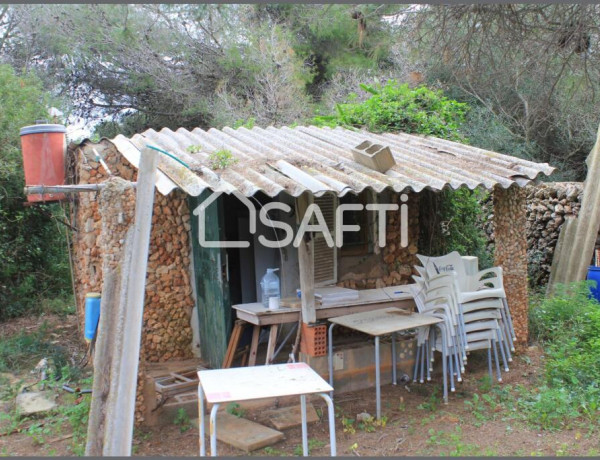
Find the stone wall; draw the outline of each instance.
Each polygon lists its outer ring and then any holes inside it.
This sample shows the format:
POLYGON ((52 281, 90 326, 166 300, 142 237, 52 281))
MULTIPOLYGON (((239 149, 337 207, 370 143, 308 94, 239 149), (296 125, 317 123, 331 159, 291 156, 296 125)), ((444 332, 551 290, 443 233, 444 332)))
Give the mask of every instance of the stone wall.
MULTIPOLYGON (((527 223, 526 230, 527 238, 528 272, 529 286, 534 289, 540 288, 547 285, 555 249, 562 226, 567 216, 577 216, 580 208, 583 189, 583 184, 578 182, 557 182, 555 183, 542 183, 526 187, 527 203, 527 223)), ((493 214, 490 203, 486 204, 488 211, 488 219, 485 226, 490 245, 494 245, 495 235, 493 229, 493 214)), ((595 247, 600 248, 600 234, 595 247)))
MULTIPOLYGON (((189 243, 190 217, 185 194, 177 190, 165 197, 156 192, 152 224, 140 359, 140 375, 144 375, 144 362, 161 362, 173 359, 192 358, 192 332, 190 324, 191 311, 194 306, 190 276, 190 248, 189 243)), ((85 293, 102 291, 103 256, 108 254, 107 263, 118 263, 124 240, 113 236, 115 232, 124 235, 132 223, 135 206, 135 193, 131 190, 124 192, 124 197, 116 202, 113 211, 117 217, 117 228, 107 228, 105 223, 100 217, 96 193, 80 193, 73 209, 77 231, 73 236, 74 273, 78 316, 83 324, 85 293), (102 241, 103 235, 111 235, 108 244, 102 241)), ((84 148, 73 152, 77 157, 76 181, 81 184, 102 182, 108 178, 106 172, 84 148)), ((112 146, 103 144, 103 156, 113 174, 127 180, 136 181, 136 170, 114 151, 112 146)), ((141 421, 144 407, 140 389, 143 378, 138 381, 138 402, 136 420, 141 421)))
POLYGON ((408 204, 408 247, 402 247, 400 243, 400 236, 401 226, 400 211, 387 211, 386 216, 386 246, 382 248, 375 248, 375 254, 370 254, 364 257, 365 263, 356 265, 356 270, 342 274, 339 279, 338 286, 354 289, 370 289, 412 283, 413 267, 418 261, 416 257, 418 250, 417 246, 419 234, 419 210, 418 193, 407 194, 408 200, 404 204, 400 199, 400 194, 391 192, 388 203, 400 205, 408 204))
POLYGON ((528 300, 527 267, 527 239, 524 230, 527 221, 526 206, 526 191, 519 187, 514 186, 506 190, 499 187, 495 188, 493 194, 494 215, 493 224, 495 239, 494 265, 502 267, 503 271, 503 281, 508 303, 512 318, 516 336, 515 347, 519 353, 523 351, 528 339, 528 300))

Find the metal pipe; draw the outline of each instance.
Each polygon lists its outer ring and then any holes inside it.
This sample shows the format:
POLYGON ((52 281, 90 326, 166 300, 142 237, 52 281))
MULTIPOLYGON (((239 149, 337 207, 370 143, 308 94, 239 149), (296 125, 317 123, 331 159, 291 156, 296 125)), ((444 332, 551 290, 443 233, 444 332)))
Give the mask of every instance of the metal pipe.
POLYGON ((217 455, 217 433, 216 420, 217 412, 220 404, 215 403, 211 409, 209 426, 210 428, 210 436, 211 456, 216 457, 217 455))
POLYGON ((199 382, 198 389, 198 400, 199 422, 199 442, 200 456, 202 457, 206 456, 205 435, 205 419, 204 396, 204 392, 200 383, 199 382))
POLYGON ((309 455, 308 440, 307 430, 306 407, 306 395, 300 395, 301 407, 301 418, 302 438, 303 456, 306 457, 309 455))
POLYGON ((381 420, 381 402, 380 379, 380 340, 379 336, 375 336, 375 367, 376 389, 376 410, 377 420, 381 420))
MULTIPOLYGON (((24 192, 26 195, 35 194, 62 193, 99 192, 106 187, 106 183, 100 183, 98 184, 90 184, 68 185, 62 185, 48 186, 42 185, 28 186, 24 187, 24 192)), ((136 188, 137 184, 136 182, 130 182, 125 188, 136 188)))
POLYGON ((396 332, 392 333, 392 381, 393 385, 397 385, 397 371, 396 366, 397 368, 396 349, 396 332))
MULTIPOLYGON (((329 383, 332 388, 334 387, 333 382, 334 384, 333 369, 333 350, 332 331, 336 323, 331 323, 328 332, 328 356, 329 378, 329 383)), ((333 397, 333 390, 330 394, 331 397, 333 397)))
POLYGON ((318 394, 325 400, 328 408, 329 429, 330 433, 330 444, 331 456, 334 457, 337 455, 337 449, 335 431, 335 415, 333 402, 331 398, 325 393, 318 394))
POLYGON ((112 176, 112 173, 107 165, 103 159, 100 155, 95 148, 92 148, 93 152, 95 155, 97 161, 100 162, 100 163, 109 175, 112 176))

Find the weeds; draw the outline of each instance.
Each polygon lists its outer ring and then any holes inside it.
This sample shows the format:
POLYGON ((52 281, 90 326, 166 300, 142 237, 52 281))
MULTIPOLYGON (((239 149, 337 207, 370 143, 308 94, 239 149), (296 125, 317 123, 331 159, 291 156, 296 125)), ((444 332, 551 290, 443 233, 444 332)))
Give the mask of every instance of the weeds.
POLYGON ((432 411, 430 412, 435 412, 440 404, 441 400, 439 396, 439 387, 434 387, 433 391, 429 398, 426 402, 422 403, 417 406, 418 409, 432 411))
MULTIPOLYGON (((309 439, 308 442, 308 455, 313 449, 317 449, 323 447, 326 443, 320 440, 314 439, 309 439)), ((303 448, 301 444, 297 445, 296 445, 294 449, 293 454, 297 456, 302 456, 303 454, 303 448)))
POLYGON ((530 314, 532 332, 543 345, 545 354, 544 384, 520 400, 520 407, 527 412, 529 421, 546 429, 554 429, 569 426, 575 418, 582 416, 595 423, 600 417, 600 306, 594 299, 589 297, 589 285, 586 281, 563 286, 558 286, 553 297, 539 300, 534 304, 530 314))
MULTIPOLYGON (((433 429, 429 429, 429 437, 426 442, 428 446, 435 446, 450 447, 449 451, 440 453, 443 455, 454 456, 465 456, 482 455, 479 446, 474 444, 464 443, 462 440, 462 430, 460 426, 456 426, 453 432, 451 431, 447 432, 441 430, 437 431, 433 429)), ((493 456, 497 453, 487 447, 483 454, 484 455, 493 456)))
POLYGON ((47 322, 44 322, 37 330, 31 333, 21 332, 8 338, 4 338, 0 343, 0 372, 16 372, 32 368, 42 358, 47 357, 54 370, 54 374, 60 374, 63 368, 67 363, 67 351, 62 347, 52 343, 49 338, 50 332, 47 322))
POLYGON ((194 145, 191 145, 186 148, 186 151, 193 154, 198 153, 202 150, 202 146, 198 144, 194 145))
POLYGON ((226 149, 222 149, 216 151, 209 154, 208 158, 211 168, 216 169, 224 169, 237 163, 237 158, 233 157, 232 152, 226 149))
POLYGON ((241 418, 245 416, 246 412, 246 410, 242 408, 241 407, 238 403, 233 402, 228 404, 226 408, 226 412, 239 418, 241 418))
POLYGON ((287 456, 288 455, 284 452, 278 449, 268 446, 263 449, 263 451, 266 455, 270 456, 279 457, 287 456))
POLYGON ((187 412, 184 408, 179 408, 176 415, 174 420, 174 424, 178 426, 181 433, 185 432, 192 428, 190 418, 187 412))

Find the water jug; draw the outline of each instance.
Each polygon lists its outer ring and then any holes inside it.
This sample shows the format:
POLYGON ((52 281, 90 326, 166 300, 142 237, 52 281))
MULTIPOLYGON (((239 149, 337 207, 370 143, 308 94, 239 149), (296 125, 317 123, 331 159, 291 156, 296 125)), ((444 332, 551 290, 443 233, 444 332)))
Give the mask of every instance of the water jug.
POLYGON ((86 341, 89 342, 94 339, 99 321, 101 298, 100 294, 91 292, 86 294, 85 299, 85 321, 84 336, 86 341))
POLYGON ((279 307, 280 290, 280 281, 278 276, 274 272, 280 269, 276 268, 268 268, 260 283, 261 287, 262 295, 262 303, 265 308, 276 309, 279 307), (271 298, 275 298, 271 301, 269 299, 271 298))

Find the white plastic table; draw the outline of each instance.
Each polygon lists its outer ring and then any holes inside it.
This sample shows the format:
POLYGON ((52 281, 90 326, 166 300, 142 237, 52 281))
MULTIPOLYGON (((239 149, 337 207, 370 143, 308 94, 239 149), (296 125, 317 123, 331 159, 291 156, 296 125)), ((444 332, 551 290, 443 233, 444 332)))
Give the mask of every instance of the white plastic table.
POLYGON ((306 394, 318 394, 326 401, 328 408, 331 455, 336 456, 335 419, 333 402, 327 393, 334 389, 306 363, 293 363, 273 365, 198 371, 199 383, 198 389, 200 444, 200 456, 206 456, 205 437, 205 411, 204 398, 213 405, 210 415, 210 441, 211 455, 216 456, 216 445, 217 437, 216 416, 220 403, 276 397, 299 395, 301 404, 302 426, 302 440, 304 456, 308 456, 308 445, 306 411, 306 394))
POLYGON ((441 319, 430 315, 414 313, 409 314, 404 310, 392 307, 383 309, 352 314, 328 319, 331 323, 328 333, 328 348, 329 382, 333 387, 333 350, 332 331, 335 325, 339 325, 365 333, 375 337, 376 408, 378 421, 381 417, 380 370, 380 363, 379 340, 382 335, 392 335, 392 382, 396 385, 396 363, 395 336, 397 332, 428 326, 441 322, 441 319))

